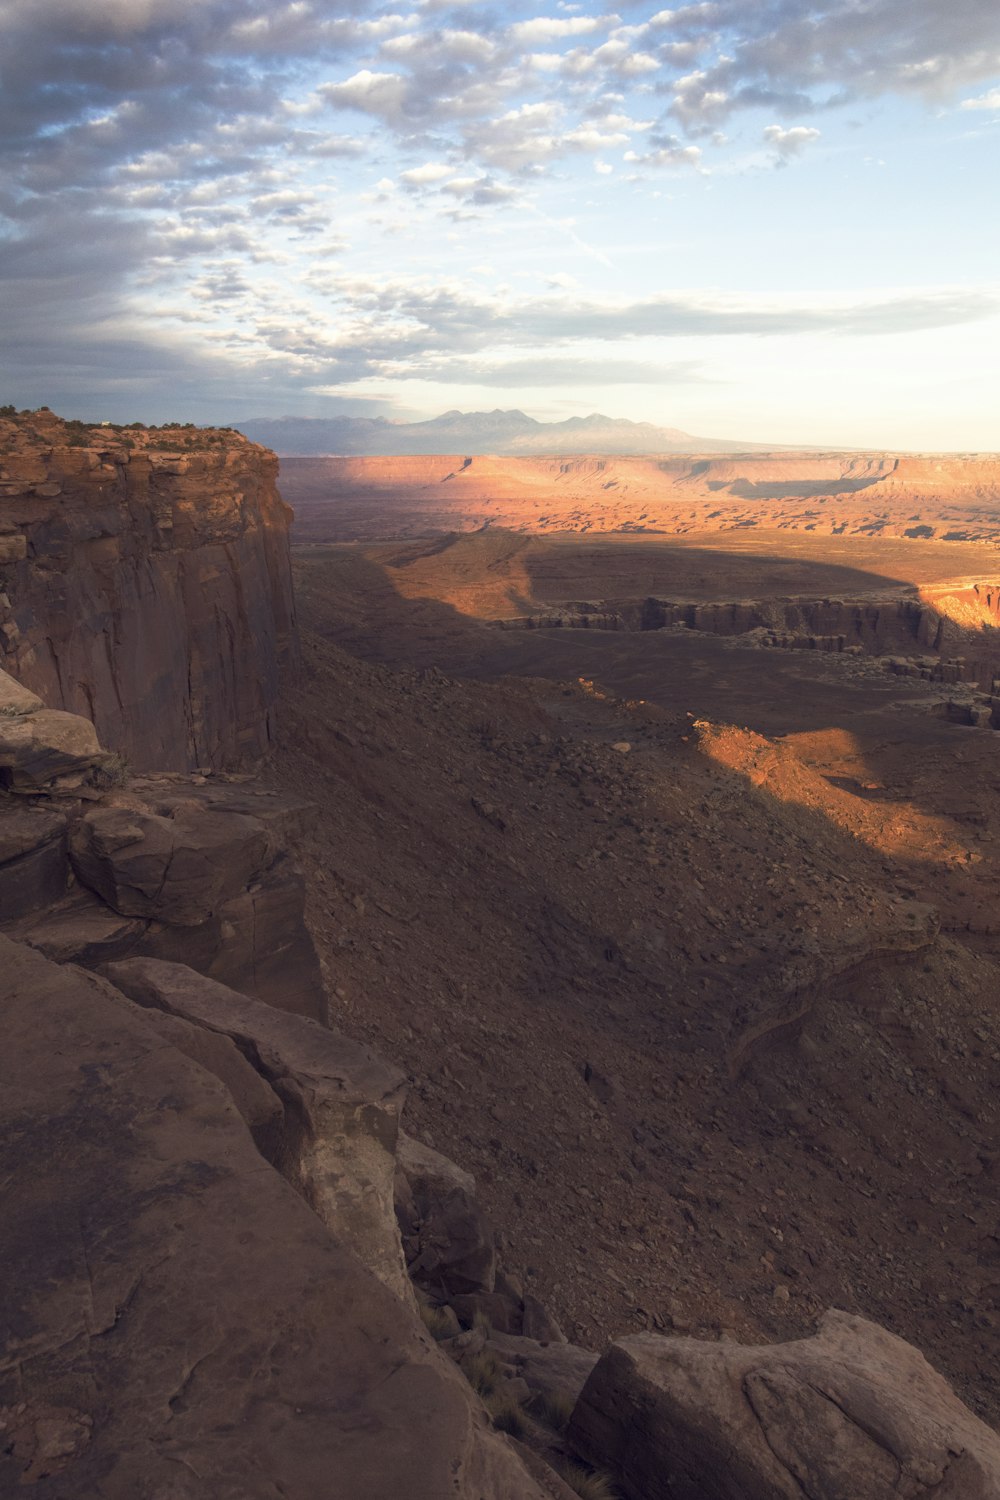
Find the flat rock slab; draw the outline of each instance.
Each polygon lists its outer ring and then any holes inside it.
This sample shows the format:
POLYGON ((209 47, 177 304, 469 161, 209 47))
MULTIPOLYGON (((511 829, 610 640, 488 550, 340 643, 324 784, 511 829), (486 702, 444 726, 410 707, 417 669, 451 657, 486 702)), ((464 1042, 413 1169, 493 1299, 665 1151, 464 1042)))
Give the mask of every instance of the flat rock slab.
POLYGON ((997 1500, 1000 1495, 1000 1438, 964 1406, 947 1383, 911 1345, 864 1319, 831 1309, 813 1338, 763 1348, 642 1334, 618 1341, 602 1356, 582 1392, 569 1426, 569 1439, 588 1460, 614 1470, 628 1500, 910 1500, 997 1500))
POLYGON ((507 1440, 490 1431, 468 1388, 409 1311, 336 1239, 288 1183, 262 1159, 222 1082, 170 1045, 141 1012, 94 975, 53 965, 37 953, 0 937, 6 1042, 0 1053, 0 1111, 4 1192, 0 1247, 5 1273, 0 1291, 0 1493, 49 1500, 274 1500, 543 1500, 507 1440))

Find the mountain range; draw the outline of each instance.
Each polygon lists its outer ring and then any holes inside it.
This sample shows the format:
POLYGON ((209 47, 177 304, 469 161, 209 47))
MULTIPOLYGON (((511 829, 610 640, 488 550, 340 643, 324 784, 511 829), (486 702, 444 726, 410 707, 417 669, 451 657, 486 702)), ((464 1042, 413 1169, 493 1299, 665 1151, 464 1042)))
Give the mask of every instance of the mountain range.
POLYGON ((595 414, 553 422, 538 421, 520 410, 464 413, 455 409, 429 420, 409 423, 391 421, 383 417, 334 416, 329 418, 265 417, 233 422, 232 426, 251 439, 288 456, 331 454, 363 456, 427 455, 462 452, 511 456, 595 453, 607 454, 706 453, 773 451, 775 445, 698 437, 675 428, 595 414))

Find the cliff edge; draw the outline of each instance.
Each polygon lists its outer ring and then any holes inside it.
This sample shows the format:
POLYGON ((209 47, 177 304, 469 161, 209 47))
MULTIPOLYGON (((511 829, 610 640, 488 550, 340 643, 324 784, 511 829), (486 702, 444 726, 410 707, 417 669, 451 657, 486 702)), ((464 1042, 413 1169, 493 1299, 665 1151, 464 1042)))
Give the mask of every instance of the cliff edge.
POLYGON ((103 744, 127 757, 135 769, 225 768, 260 755, 272 744, 278 679, 295 661, 294 611, 287 541, 292 514, 276 489, 277 458, 233 431, 189 427, 126 428, 66 422, 45 409, 0 417, 0 664, 53 708, 90 718, 103 744))

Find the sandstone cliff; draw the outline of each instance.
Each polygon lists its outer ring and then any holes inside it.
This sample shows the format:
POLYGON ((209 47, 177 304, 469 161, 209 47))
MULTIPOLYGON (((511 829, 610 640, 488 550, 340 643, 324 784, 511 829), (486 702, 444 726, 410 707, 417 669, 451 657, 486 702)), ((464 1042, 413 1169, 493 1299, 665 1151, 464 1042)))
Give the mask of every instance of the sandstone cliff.
POLYGON ((44 699, 49 708, 82 714, 93 722, 104 745, 125 755, 136 768, 221 768, 265 752, 271 743, 278 676, 295 662, 295 637, 287 542, 291 514, 276 490, 277 459, 235 433, 187 429, 115 429, 66 423, 44 409, 0 422, 0 665, 44 699))

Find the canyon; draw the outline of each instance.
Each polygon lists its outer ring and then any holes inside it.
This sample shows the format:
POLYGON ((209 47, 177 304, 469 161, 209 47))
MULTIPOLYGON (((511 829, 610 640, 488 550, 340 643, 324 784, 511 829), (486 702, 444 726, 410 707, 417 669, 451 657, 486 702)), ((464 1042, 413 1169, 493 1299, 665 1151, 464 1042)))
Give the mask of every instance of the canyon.
POLYGON ((272 456, 231 432, 195 429, 82 429, 41 411, 10 422, 0 471, 0 584, 7 612, 0 684, 0 943, 5 961, 8 1305, 0 1391, 0 1482, 47 1497, 510 1497, 618 1494, 625 1500, 784 1497, 992 1496, 1000 1492, 996 1211, 1000 814, 993 676, 998 594, 986 458, 981 463, 982 534, 960 540, 767 528, 589 536, 458 509, 391 480, 307 506, 292 553, 272 456))
POLYGON ((685 534, 692 531, 793 530, 832 536, 901 537, 996 542, 1000 539, 1000 461, 995 454, 950 455, 781 453, 511 457, 462 453, 429 457, 286 456, 282 461, 282 489, 296 513, 295 540, 327 542, 422 536, 434 532, 461 532, 495 525, 532 534, 618 532, 685 534))

